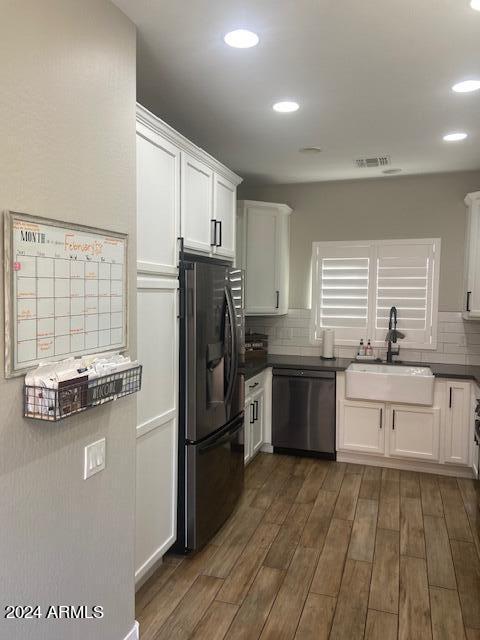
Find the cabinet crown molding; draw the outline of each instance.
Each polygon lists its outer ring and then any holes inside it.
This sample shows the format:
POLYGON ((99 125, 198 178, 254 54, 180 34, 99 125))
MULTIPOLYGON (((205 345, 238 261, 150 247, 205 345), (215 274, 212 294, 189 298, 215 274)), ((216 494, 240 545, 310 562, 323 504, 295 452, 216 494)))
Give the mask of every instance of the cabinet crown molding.
POLYGON ((260 208, 273 208, 279 212, 289 216, 294 210, 284 203, 276 203, 260 201, 248 200, 239 200, 238 203, 239 206, 254 206, 260 208))
POLYGON ((198 160, 204 163, 215 172, 219 174, 237 186, 243 181, 243 179, 209 154, 155 115, 137 102, 136 111, 136 117, 137 121, 156 133, 160 135, 176 146, 182 151, 186 152, 198 160))
POLYGON ((467 206, 472 205, 476 203, 480 203, 480 191, 476 191, 478 192, 472 192, 466 195, 464 201, 467 206))

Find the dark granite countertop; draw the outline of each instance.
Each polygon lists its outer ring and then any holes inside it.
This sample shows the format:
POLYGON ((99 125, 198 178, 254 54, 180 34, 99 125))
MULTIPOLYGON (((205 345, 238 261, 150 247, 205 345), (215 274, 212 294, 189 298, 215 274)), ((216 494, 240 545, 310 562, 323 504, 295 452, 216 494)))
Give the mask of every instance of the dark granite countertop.
MULTIPOLYGON (((348 358, 340 358, 330 361, 324 361, 316 356, 269 355, 266 362, 249 363, 244 367, 246 381, 262 371, 267 367, 300 369, 326 371, 344 371, 353 360, 348 358)), ((480 366, 463 365, 440 363, 423 363, 403 361, 397 364, 412 365, 430 367, 435 377, 442 378, 468 379, 474 381, 480 385, 480 366)))

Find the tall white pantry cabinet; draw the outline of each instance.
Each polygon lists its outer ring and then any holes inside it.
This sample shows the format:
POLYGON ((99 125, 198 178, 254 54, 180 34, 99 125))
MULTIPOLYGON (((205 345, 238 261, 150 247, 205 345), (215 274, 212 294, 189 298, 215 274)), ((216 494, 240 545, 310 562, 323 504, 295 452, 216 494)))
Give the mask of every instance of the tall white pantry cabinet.
POLYGON ((178 367, 179 357, 178 280, 179 238, 183 237, 185 250, 214 258, 234 259, 236 202, 236 189, 241 179, 145 109, 137 104, 137 331, 138 359, 143 365, 142 389, 138 396, 136 440, 136 531, 135 578, 137 585, 141 584, 176 539, 176 526, 178 433, 178 367))

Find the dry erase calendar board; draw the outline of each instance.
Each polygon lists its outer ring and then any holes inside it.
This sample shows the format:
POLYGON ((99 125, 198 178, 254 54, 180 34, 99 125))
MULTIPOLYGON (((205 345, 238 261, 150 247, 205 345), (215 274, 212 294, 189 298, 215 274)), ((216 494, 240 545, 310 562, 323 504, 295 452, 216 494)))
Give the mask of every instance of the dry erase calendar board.
POLYGON ((127 348, 127 239, 125 235, 7 211, 5 215, 5 267, 6 375, 10 376, 22 373, 37 365, 39 361, 55 360, 103 351, 118 350, 127 348))

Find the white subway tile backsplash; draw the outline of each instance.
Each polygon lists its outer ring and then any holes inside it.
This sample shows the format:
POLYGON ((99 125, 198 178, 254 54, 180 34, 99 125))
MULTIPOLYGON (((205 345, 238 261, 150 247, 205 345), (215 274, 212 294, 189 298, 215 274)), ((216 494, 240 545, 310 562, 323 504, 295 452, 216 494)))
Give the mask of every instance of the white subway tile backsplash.
MULTIPOLYGON (((439 324, 437 346, 436 350, 411 350, 401 346, 400 359, 422 362, 442 362, 456 364, 480 364, 480 322, 468 321, 463 321, 461 312, 439 312, 438 317, 439 324)), ((287 315, 278 317, 255 317, 247 318, 247 329, 253 331, 267 334, 269 338, 269 352, 273 354, 321 356, 321 343, 311 343, 310 334, 310 309, 290 309, 287 315)), ((343 358, 354 358, 357 349, 353 346, 343 346, 337 345, 335 349, 335 356, 343 358)), ((376 349, 380 357, 385 358, 386 348, 376 349)))

